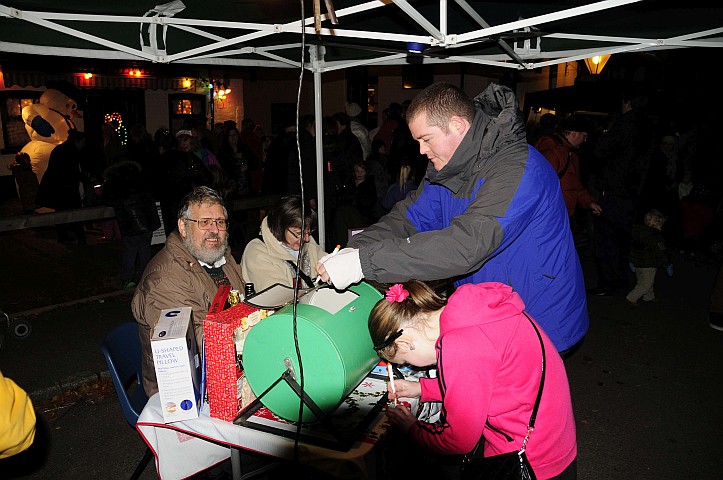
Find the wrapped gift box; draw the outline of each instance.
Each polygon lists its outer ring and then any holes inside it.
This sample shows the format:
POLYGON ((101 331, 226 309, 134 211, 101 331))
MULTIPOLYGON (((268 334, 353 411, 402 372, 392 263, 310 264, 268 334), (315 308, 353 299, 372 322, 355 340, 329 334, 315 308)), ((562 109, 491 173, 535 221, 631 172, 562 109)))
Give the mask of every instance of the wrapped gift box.
POLYGON ((230 287, 219 287, 219 291, 204 321, 204 340, 206 389, 211 417, 231 422, 255 398, 248 385, 242 368, 241 355, 246 333, 250 328, 268 315, 268 311, 242 303, 224 310, 224 306, 230 287))

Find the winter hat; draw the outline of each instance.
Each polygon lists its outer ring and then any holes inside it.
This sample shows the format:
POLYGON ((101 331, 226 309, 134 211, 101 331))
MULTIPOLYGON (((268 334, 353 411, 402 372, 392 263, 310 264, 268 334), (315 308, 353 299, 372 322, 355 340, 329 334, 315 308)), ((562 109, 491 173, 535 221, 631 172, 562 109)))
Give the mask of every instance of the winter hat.
POLYGON ((359 115, 360 114, 362 110, 360 106, 356 103, 348 103, 345 108, 345 113, 351 117, 355 117, 359 115))
POLYGON ((585 118, 577 115, 573 115, 563 120, 560 125, 560 129, 563 131, 579 132, 584 133, 588 133, 592 130, 590 122, 585 118))
POLYGON ((677 142, 677 138, 673 135, 666 135, 662 137, 661 142, 663 144, 673 145, 677 142))

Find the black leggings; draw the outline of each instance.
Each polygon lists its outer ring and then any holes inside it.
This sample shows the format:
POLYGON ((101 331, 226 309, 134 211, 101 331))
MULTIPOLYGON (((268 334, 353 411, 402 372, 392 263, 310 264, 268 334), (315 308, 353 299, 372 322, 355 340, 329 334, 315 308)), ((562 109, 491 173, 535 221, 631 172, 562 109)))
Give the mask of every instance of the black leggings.
POLYGON ((583 343, 584 337, 581 339, 575 344, 569 348, 565 350, 559 352, 559 354, 563 360, 563 361, 567 361, 580 347, 583 343))
POLYGON ((556 476, 549 479, 550 480, 577 480, 577 462, 576 457, 566 468, 563 472, 556 476))

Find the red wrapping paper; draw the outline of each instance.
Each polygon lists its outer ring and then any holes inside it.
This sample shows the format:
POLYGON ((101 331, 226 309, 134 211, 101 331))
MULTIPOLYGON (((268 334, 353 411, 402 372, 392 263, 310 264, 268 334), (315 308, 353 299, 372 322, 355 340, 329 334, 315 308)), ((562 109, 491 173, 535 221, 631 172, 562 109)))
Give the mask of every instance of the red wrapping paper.
POLYGON ((234 333, 239 326, 246 330, 266 313, 258 308, 250 306, 242 302, 235 306, 222 310, 231 287, 220 287, 218 292, 204 322, 204 338, 206 389, 211 417, 231 422, 238 414, 244 408, 255 399, 245 380, 243 371, 239 369, 236 359, 236 348, 234 342, 234 333))

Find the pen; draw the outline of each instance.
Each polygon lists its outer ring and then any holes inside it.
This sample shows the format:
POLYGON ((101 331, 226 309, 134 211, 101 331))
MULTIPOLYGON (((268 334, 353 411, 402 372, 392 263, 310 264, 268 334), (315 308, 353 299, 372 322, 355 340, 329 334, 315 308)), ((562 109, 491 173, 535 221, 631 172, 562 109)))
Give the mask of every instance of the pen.
POLYGON ((393 368, 391 363, 387 363, 387 369, 392 392, 394 395, 393 403, 395 407, 396 405, 397 407, 398 403, 396 396, 396 390, 394 378, 393 368))
MULTIPOLYGON (((330 257, 336 255, 340 250, 340 246, 338 243, 334 249, 329 256, 330 257)), ((315 282, 316 286, 317 285, 321 282, 321 276, 318 276, 315 282)))

